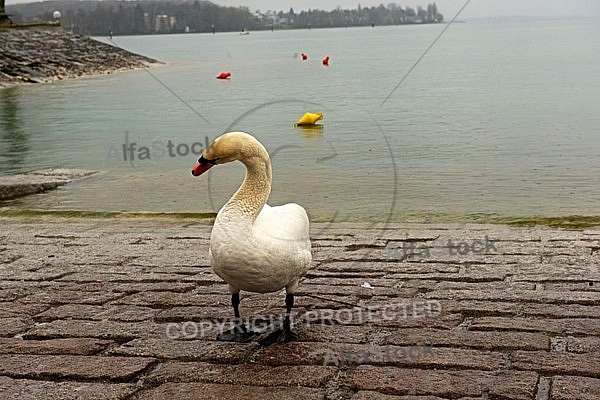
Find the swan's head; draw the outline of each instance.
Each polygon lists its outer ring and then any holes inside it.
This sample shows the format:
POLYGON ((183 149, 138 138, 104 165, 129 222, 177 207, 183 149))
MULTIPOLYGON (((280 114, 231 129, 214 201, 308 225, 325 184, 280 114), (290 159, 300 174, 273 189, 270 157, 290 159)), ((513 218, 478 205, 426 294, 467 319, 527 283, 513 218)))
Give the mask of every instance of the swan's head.
POLYGON ((192 170, 192 175, 199 176, 215 165, 222 164, 238 160, 243 162, 248 159, 257 156, 264 156, 264 154, 268 154, 260 142, 250 135, 243 132, 230 132, 222 135, 217 138, 205 149, 192 170))

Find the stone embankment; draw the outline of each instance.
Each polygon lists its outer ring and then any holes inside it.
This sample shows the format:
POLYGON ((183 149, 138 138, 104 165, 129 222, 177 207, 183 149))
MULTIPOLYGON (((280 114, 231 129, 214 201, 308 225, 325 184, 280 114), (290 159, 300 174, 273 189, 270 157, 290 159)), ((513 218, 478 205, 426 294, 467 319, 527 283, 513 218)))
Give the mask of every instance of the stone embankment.
POLYGON ((158 61, 98 41, 87 37, 66 32, 59 28, 48 27, 23 29, 12 27, 0 28, 0 87, 6 87, 21 83, 40 83, 73 78, 89 75, 105 74, 117 71, 146 67, 158 61))
POLYGON ((0 201, 12 199, 32 194, 44 192, 56 189, 60 186, 66 185, 76 179, 79 179, 97 173, 97 171, 93 171, 73 169, 48 169, 46 170, 41 170, 19 175, 0 177, 0 201))

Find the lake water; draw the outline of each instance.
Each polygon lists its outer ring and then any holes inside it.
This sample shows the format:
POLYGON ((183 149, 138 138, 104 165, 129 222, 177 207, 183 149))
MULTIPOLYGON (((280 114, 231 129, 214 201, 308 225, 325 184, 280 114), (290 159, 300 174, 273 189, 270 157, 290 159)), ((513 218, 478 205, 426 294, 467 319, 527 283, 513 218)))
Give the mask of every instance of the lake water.
POLYGON ((23 209, 172 212, 217 212, 243 179, 243 165, 236 163, 213 168, 205 177, 193 178, 190 171, 198 156, 186 152, 195 142, 194 150, 227 130, 243 130, 256 136, 272 154, 274 181, 270 205, 293 201, 305 206, 313 220, 351 220, 394 221, 507 217, 600 215, 600 19, 565 20, 474 21, 453 24, 394 92, 396 86, 443 29, 443 25, 253 32, 245 37, 236 33, 119 37, 113 39, 118 46, 167 62, 164 66, 103 76, 0 90, 0 175, 59 167, 101 170, 99 175, 51 192, 6 203, 5 207, 23 209), (136 142, 136 147, 161 148, 150 153, 150 159, 122 160, 122 145, 136 142), (324 112, 321 129, 296 129, 293 123, 306 112, 324 112), (223 70, 233 73, 228 81, 214 79, 223 70), (331 58, 329 68, 320 64, 325 55, 331 58), (296 56, 302 52, 309 54, 306 62, 296 56), (166 152, 170 140, 173 158, 166 152))

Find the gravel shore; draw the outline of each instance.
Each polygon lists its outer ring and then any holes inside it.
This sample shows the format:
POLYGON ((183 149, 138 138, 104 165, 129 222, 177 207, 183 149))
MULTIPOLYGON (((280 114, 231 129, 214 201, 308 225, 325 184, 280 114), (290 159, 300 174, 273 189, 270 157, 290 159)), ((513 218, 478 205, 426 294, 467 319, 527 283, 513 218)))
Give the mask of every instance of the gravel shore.
MULTIPOLYGON (((187 218, 62 218, 51 216, 1 217, 0 240, 0 399, 325 399, 380 400, 515 399, 600 399, 600 228, 565 230, 542 228, 513 228, 500 225, 398 224, 379 229, 359 224, 312 224, 314 262, 295 299, 294 324, 301 341, 262 347, 257 343, 217 343, 216 333, 230 322, 231 312, 227 287, 209 268, 207 252, 212 221, 187 218)), ((242 292, 241 314, 253 328, 269 332, 283 313, 284 293, 256 294, 242 292)))
POLYGON ((105 74, 123 70, 147 67, 158 61, 103 43, 87 37, 66 32, 59 27, 48 27, 21 29, 13 27, 0 27, 0 88, 11 86, 22 83, 40 83, 91 75, 105 74))

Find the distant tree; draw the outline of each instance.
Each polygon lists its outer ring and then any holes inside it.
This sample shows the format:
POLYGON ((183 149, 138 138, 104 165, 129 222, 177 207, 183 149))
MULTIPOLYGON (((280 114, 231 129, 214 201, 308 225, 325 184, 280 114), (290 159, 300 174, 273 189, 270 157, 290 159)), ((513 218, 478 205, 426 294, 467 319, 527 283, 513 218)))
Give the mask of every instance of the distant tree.
POLYGON ((7 21, 10 22, 10 19, 7 17, 9 16, 4 16, 1 14, 5 14, 5 0, 0 0, 0 24, 7 22, 7 21))
MULTIPOLYGON (((203 0, 153 0, 135 1, 113 0, 94 1, 90 0, 55 0, 8 6, 16 22, 27 22, 36 18, 51 19, 52 12, 58 9, 65 10, 62 21, 77 33, 95 36, 104 36, 109 28, 117 35, 196 32, 229 31, 271 29, 272 19, 276 20, 281 28, 304 29, 348 26, 391 25, 413 23, 418 22, 419 16, 422 23, 433 23, 443 21, 443 15, 439 13, 435 3, 414 9, 407 6, 403 8, 394 2, 365 8, 359 4, 356 9, 343 9, 338 7, 330 11, 315 9, 302 10, 297 14, 292 7, 288 11, 251 13, 247 7, 220 7, 209 1, 203 0)), ((0 0, 0 5, 4 5, 5 0, 0 0)))

